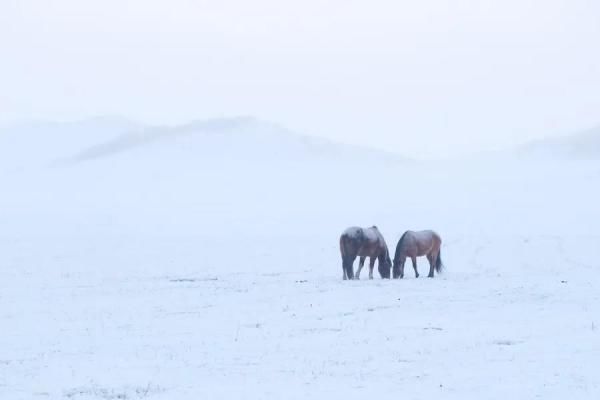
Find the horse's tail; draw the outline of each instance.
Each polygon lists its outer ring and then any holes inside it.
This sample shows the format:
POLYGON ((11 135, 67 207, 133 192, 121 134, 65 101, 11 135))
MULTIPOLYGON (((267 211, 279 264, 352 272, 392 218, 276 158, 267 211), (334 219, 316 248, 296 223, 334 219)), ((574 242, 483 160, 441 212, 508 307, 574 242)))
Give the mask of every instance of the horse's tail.
POLYGON ((435 267, 436 272, 439 273, 441 272, 444 266, 442 262, 441 255, 441 248, 438 252, 437 258, 436 262, 435 267))
POLYGON ((344 276, 350 279, 354 279, 353 268, 353 264, 354 258, 352 255, 352 250, 347 248, 349 241, 355 240, 345 233, 340 236, 340 249, 342 260, 342 267, 344 272, 344 276))
POLYGON ((350 256, 351 258, 353 255, 353 246, 357 248, 359 247, 364 238, 364 233, 361 231, 359 231, 356 236, 349 235, 345 233, 341 235, 340 240, 340 250, 342 257, 350 256))
POLYGON ((343 233, 340 237, 340 250, 342 258, 346 257, 345 256, 345 246, 344 242, 345 240, 345 236, 343 233))

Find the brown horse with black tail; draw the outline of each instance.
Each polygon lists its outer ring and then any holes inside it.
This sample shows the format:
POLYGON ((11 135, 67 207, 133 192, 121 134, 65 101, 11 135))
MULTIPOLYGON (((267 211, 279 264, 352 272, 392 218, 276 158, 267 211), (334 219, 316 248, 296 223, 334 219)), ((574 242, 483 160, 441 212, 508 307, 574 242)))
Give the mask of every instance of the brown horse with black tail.
POLYGON ((359 279, 361 270, 363 268, 366 257, 370 257, 369 272, 369 279, 373 279, 373 272, 375 260, 378 260, 378 269, 381 277, 385 279, 390 279, 390 270, 392 265, 387 246, 383 237, 376 226, 368 228, 352 227, 345 230, 340 238, 340 248, 342 259, 343 275, 343 279, 359 279), (359 267, 355 276, 353 270, 353 262, 358 255, 360 258, 359 267))
POLYGON ((407 257, 411 258, 416 277, 418 278, 419 274, 417 270, 417 262, 416 258, 420 256, 427 256, 430 265, 430 269, 428 277, 434 278, 434 270, 439 274, 443 267, 441 256, 441 238, 436 232, 429 230, 416 232, 412 231, 406 231, 402 236, 397 245, 393 265, 393 279, 404 278, 404 265, 407 257))

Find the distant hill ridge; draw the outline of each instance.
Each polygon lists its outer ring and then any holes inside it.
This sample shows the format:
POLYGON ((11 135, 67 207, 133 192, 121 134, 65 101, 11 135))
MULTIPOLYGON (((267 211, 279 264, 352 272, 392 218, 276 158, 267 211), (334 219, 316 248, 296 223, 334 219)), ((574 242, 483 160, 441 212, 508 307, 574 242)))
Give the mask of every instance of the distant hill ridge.
POLYGON ((369 148, 332 142, 326 139, 299 134, 277 124, 247 116, 198 120, 186 124, 173 126, 150 126, 134 123, 124 118, 100 117, 71 122, 50 122, 38 121, 22 122, 0 129, 0 170, 16 170, 36 168, 52 165, 66 165, 91 161, 101 162, 105 159, 115 157, 121 158, 131 152, 131 162, 171 160, 195 162, 208 159, 219 162, 222 157, 253 163, 257 161, 266 165, 289 161, 311 163, 325 159, 345 165, 349 163, 360 165, 367 162, 400 163, 408 160, 399 155, 369 148))
POLYGON ((254 117, 243 116, 228 118, 217 118, 194 121, 184 125, 174 126, 152 127, 122 134, 115 138, 89 147, 71 157, 72 161, 79 162, 108 157, 131 151, 139 151, 148 146, 174 146, 177 142, 181 142, 180 146, 197 149, 199 155, 208 152, 211 156, 228 153, 246 157, 247 153, 255 153, 265 158, 275 157, 298 156, 302 153, 316 155, 336 155, 353 153, 358 159, 378 159, 388 162, 401 162, 407 160, 398 155, 379 150, 332 142, 326 139, 299 134, 277 124, 261 120, 254 117))
POLYGON ((536 157, 550 157, 554 158, 587 160, 600 159, 600 126, 591 129, 565 136, 547 138, 528 143, 516 149, 516 155, 523 158, 536 157))

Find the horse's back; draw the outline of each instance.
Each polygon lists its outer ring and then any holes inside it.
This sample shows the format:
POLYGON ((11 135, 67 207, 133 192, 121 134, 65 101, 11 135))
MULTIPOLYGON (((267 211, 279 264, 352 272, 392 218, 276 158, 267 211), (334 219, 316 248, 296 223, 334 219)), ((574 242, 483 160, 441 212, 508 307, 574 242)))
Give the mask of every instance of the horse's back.
POLYGON ((359 256, 368 256, 372 257, 378 255, 383 251, 387 251, 387 247, 383 238, 376 225, 368 228, 356 227, 350 227, 344 230, 340 239, 340 246, 343 247, 342 252, 346 252, 347 254, 354 253, 359 256))
POLYGON ((441 237, 434 230, 425 230, 417 231, 407 230, 398 242, 396 253, 401 252, 409 256, 419 256, 424 254, 432 249, 439 248, 441 245, 441 237))
POLYGON ((366 238, 370 241, 373 242, 380 240, 382 237, 380 233, 376 227, 371 227, 363 230, 366 238))
POLYGON ((438 246, 441 245, 442 240, 440 235, 435 231, 431 230, 428 230, 424 232, 427 232, 435 244, 436 243, 438 246))
POLYGON ((432 230, 423 230, 421 231, 407 231, 407 234, 408 233, 417 240, 436 240, 441 242, 441 239, 440 235, 436 232, 432 230))
POLYGON ((368 242, 377 242, 384 239, 383 238, 377 227, 373 226, 374 227, 365 228, 353 226, 346 229, 342 234, 342 238, 346 237, 350 239, 357 239, 364 240, 368 242))
POLYGON ((347 228, 343 231, 341 236, 343 237, 354 238, 359 238, 362 234, 363 228, 355 226, 347 228))
POLYGON ((423 250, 428 251, 425 249, 429 248, 429 250, 434 252, 441 247, 441 238, 439 234, 432 230, 425 230, 421 231, 415 232, 415 236, 417 239, 418 247, 423 250))

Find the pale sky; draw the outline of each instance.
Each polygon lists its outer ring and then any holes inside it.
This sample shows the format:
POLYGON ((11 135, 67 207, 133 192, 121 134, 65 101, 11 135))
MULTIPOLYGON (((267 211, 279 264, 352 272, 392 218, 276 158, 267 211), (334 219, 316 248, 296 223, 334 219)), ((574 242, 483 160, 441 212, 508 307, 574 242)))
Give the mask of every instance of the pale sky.
POLYGON ((189 0, 0 0, 0 121, 35 118, 66 120, 114 113, 147 123, 178 123, 219 116, 252 115, 282 124, 301 133, 385 149, 416 157, 434 157, 509 146, 543 136, 568 133, 600 124, 600 0, 438 0, 400 1, 306 0, 300 1, 252 0, 193 1, 189 0))

